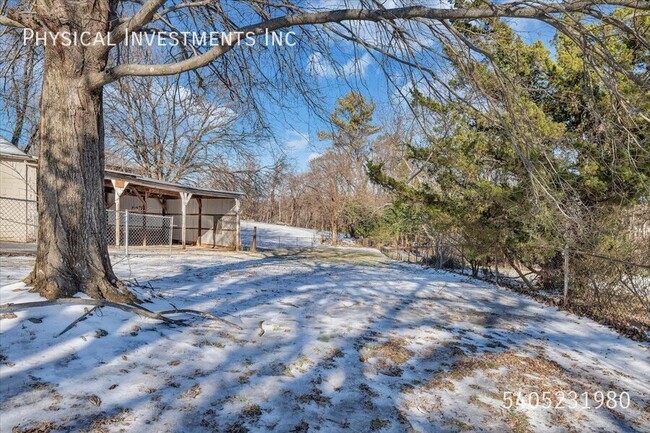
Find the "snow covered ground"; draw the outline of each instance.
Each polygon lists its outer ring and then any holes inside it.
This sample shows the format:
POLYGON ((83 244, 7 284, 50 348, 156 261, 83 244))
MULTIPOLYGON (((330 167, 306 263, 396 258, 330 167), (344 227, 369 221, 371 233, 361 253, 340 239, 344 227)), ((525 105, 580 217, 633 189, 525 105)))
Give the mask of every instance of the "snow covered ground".
MULTIPOLYGON (((443 432, 447 431, 542 432, 609 432, 650 431, 650 346, 623 338, 605 327, 485 283, 452 274, 389 261, 375 251, 368 249, 321 248, 313 250, 239 254, 194 251, 170 256, 139 256, 115 264, 117 275, 151 288, 135 288, 148 309, 195 308, 216 314, 243 326, 243 332, 206 319, 191 318, 191 326, 169 326, 106 307, 60 337, 55 336, 84 311, 82 306, 51 307, 21 311, 0 320, 0 431, 36 431, 237 432, 443 432), (592 397, 588 408, 572 408, 572 393, 594 395, 599 391, 628 392, 631 400, 629 408, 596 408, 592 397), (504 393, 521 391, 525 401, 516 407, 504 409, 504 393), (542 393, 550 393, 551 405, 565 408, 544 408, 542 393), (535 391, 541 397, 538 405, 531 397, 535 391), (568 398, 562 403, 559 392, 564 392, 568 398)), ((1 303, 39 300, 19 282, 31 265, 30 257, 1 257, 1 303)))
POLYGON ((248 221, 241 221, 241 238, 244 249, 249 249, 252 240, 253 232, 253 227, 257 227, 257 236, 256 240, 258 248, 295 248, 316 247, 321 246, 321 237, 316 230, 279 225, 248 221))

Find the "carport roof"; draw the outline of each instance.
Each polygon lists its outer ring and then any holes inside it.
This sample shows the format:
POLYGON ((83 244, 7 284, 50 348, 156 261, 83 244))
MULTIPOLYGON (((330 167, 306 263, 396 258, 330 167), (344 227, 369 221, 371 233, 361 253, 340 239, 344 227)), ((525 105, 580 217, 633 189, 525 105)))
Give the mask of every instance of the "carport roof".
POLYGON ((106 169, 105 172, 105 180, 121 180, 129 183, 129 185, 140 186, 160 192, 190 193, 194 196, 198 196, 206 198, 239 198, 245 194, 241 192, 225 191, 192 187, 170 182, 163 181, 135 174, 106 169))
MULTIPOLYGON (((245 194, 240 192, 198 188, 159 180, 131 173, 108 169, 105 169, 105 180, 122 180, 134 186, 139 186, 153 190, 166 195, 173 195, 183 192, 192 194, 194 196, 209 198, 237 198, 241 197, 245 194)), ((27 160, 35 163, 38 159, 27 154, 0 136, 0 156, 8 158, 14 158, 27 160)))

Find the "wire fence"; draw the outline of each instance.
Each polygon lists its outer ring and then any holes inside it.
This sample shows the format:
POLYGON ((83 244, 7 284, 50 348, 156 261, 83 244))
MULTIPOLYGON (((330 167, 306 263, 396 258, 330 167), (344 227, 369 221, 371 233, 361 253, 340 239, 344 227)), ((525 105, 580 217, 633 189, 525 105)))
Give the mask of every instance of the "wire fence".
MULTIPOLYGON (((107 230, 107 242, 112 251, 120 251, 126 253, 137 251, 153 251, 160 252, 162 247, 167 251, 171 252, 173 237, 173 217, 158 215, 137 213, 126 211, 117 212, 113 210, 106 210, 107 230)), ((33 243, 37 241, 38 227, 37 201, 4 197, 0 197, 0 241, 23 243, 33 243)))
POLYGON ((242 243, 242 250, 253 251, 257 249, 313 249, 323 244, 321 237, 317 235, 311 236, 288 236, 284 235, 280 236, 270 235, 263 235, 257 234, 254 241, 251 239, 244 239, 242 243))
MULTIPOLYGON (((163 247, 171 254, 173 238, 173 217, 159 215, 138 213, 126 211, 117 212, 113 210, 107 210, 107 239, 108 245, 124 251, 127 255, 136 251, 151 250, 151 247, 163 247)), ((152 249, 156 252, 160 249, 152 249)))
POLYGON ((28 243, 35 242, 38 230, 37 223, 37 212, 36 201, 5 197, 0 197, 0 240, 4 241, 28 243))
POLYGON ((463 252, 470 247, 465 245, 440 243, 420 245, 414 244, 407 247, 380 246, 381 253, 394 260, 447 270, 493 282, 530 295, 544 301, 611 326, 629 336, 641 340, 650 340, 650 265, 643 264, 567 248, 563 251, 557 251, 555 255, 561 263, 551 271, 541 268, 527 268, 511 260, 507 260, 496 253, 482 260, 472 260, 463 252))
POLYGON ((253 251, 260 249, 272 250, 277 249, 313 249, 327 242, 320 233, 299 233, 293 234, 274 229, 268 229, 264 227, 250 226, 243 226, 241 233, 241 246, 242 250, 253 251))
POLYGON ((569 288, 567 296, 568 307, 577 312, 585 314, 599 321, 630 332, 638 330, 648 339, 650 330, 650 265, 639 264, 580 251, 572 250, 569 255, 570 264, 567 278, 569 288))

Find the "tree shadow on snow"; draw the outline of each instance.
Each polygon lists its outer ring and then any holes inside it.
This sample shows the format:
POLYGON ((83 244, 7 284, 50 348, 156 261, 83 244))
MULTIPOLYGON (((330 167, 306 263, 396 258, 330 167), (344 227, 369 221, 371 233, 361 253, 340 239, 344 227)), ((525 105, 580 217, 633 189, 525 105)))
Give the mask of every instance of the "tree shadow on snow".
MULTIPOLYGON (((422 413, 404 403, 413 390, 449 371, 461 359, 486 353, 531 352, 530 345, 556 340, 569 347, 590 349, 602 341, 602 329, 596 328, 569 336, 547 325, 548 316, 538 317, 539 309, 547 308, 528 299, 461 276, 391 263, 350 263, 330 257, 319 262, 317 254, 292 251, 277 256, 206 265, 202 262, 184 264, 176 274, 140 281, 139 294, 151 298, 150 309, 193 308, 214 313, 243 326, 243 332, 198 318, 189 327, 158 324, 117 311, 104 309, 59 338, 51 338, 81 313, 79 308, 57 314, 55 323, 22 320, 2 335, 3 360, 0 390, 3 430, 22 422, 26 412, 31 423, 50 421, 62 431, 114 429, 169 431, 267 432, 344 431, 458 431, 468 397, 461 395, 456 403, 422 413)), ((633 429, 627 420, 609 416, 611 423, 623 431, 633 429)), ((36 309, 25 317, 40 316, 36 309)))

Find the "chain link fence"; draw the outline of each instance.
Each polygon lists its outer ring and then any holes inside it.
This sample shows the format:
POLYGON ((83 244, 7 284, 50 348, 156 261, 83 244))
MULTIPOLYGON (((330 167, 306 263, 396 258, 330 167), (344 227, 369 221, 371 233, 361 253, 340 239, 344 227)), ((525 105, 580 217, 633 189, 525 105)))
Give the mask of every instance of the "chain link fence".
POLYGON ((260 249, 312 249, 322 245, 328 241, 319 233, 298 233, 294 234, 290 233, 284 233, 275 228, 269 229, 263 226, 258 229, 258 226, 242 227, 241 242, 241 246, 242 250, 253 251, 260 249))
POLYGON ((31 243, 36 241, 38 229, 37 224, 37 212, 36 201, 4 197, 0 197, 0 240, 5 241, 14 242, 31 243))
POLYGON ((469 259, 464 253, 468 245, 439 243, 435 244, 413 244, 407 247, 380 246, 381 253, 394 260, 447 270, 490 281, 533 296, 538 299, 588 317, 611 326, 627 335, 640 340, 650 340, 650 265, 632 262, 571 249, 556 252, 556 256, 564 262, 564 266, 559 266, 550 275, 540 268, 523 270, 512 261, 497 258, 498 252, 480 261, 469 259))
POLYGON ((309 236, 286 236, 262 235, 258 234, 255 238, 255 242, 251 239, 246 239, 242 244, 242 250, 249 251, 257 249, 313 249, 323 244, 323 241, 321 237, 317 235, 309 236))
MULTIPOLYGON (((173 217, 160 215, 136 213, 127 211, 117 212, 113 210, 106 210, 107 232, 107 241, 112 250, 116 249, 125 253, 146 250, 160 252, 161 248, 171 253, 173 237, 173 217)), ((38 230, 38 217, 36 201, 4 197, 0 197, 0 240, 5 242, 28 243, 36 243, 38 230)))
POLYGON ((150 248, 153 247, 163 247, 171 254, 173 238, 173 217, 160 215, 138 213, 126 211, 117 212, 113 210, 107 210, 107 239, 109 247, 115 247, 124 251, 125 255, 135 251, 150 250, 159 251, 160 248, 150 248))
POLYGON ((637 330, 649 339, 650 325, 650 266, 574 250, 570 250, 569 257, 567 307, 575 311, 617 328, 633 332, 637 330))

